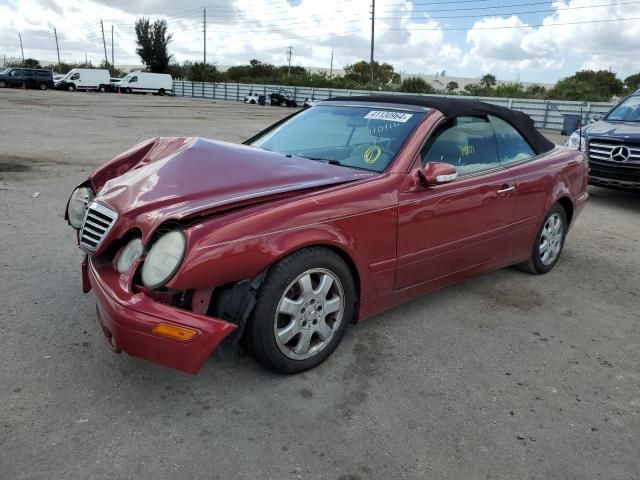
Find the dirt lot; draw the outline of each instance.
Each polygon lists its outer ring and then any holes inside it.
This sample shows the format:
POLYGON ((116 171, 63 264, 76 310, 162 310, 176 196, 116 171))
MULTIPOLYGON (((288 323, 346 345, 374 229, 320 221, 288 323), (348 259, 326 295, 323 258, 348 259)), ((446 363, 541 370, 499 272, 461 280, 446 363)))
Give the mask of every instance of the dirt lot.
POLYGON ((238 142, 289 112, 285 109, 142 96, 4 90, 0 92, 0 288, 0 479, 123 479, 127 478, 304 479, 632 479, 640 479, 640 273, 640 199, 639 195, 591 188, 592 199, 568 238, 563 257, 552 274, 537 278, 509 268, 409 303, 354 327, 331 359, 313 371, 289 377, 268 373, 247 356, 215 355, 195 378, 108 351, 97 326, 92 296, 80 293, 80 254, 61 215, 69 193, 94 167, 141 140, 157 135, 198 135, 238 142))

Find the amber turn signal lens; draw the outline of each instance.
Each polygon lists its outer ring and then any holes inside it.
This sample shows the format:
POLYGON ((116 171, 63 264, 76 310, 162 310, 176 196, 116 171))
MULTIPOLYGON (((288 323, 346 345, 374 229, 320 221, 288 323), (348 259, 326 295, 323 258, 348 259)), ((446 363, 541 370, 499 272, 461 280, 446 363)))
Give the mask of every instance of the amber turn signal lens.
POLYGON ((175 325, 164 323, 160 323, 153 328, 152 332, 156 335, 172 339, 174 340, 185 341, 189 340, 196 336, 198 332, 195 330, 190 328, 177 326, 175 325))

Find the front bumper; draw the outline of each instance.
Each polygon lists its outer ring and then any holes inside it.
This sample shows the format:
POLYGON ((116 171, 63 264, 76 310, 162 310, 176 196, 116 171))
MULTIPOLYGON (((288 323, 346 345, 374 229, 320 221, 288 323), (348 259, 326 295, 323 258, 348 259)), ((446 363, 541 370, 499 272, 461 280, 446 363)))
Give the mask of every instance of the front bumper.
POLYGON ((632 189, 640 189, 640 164, 627 162, 614 162, 590 159, 589 164, 590 168, 589 179, 589 184, 606 187, 632 189))
POLYGON ((155 301, 143 293, 134 293, 127 290, 126 283, 110 266, 97 266, 89 259, 83 263, 83 279, 89 282, 95 292, 98 319, 106 340, 111 349, 118 353, 122 351, 134 356, 165 366, 193 374, 197 373, 212 351, 228 335, 235 329, 236 325, 223 320, 210 317, 174 307, 155 301), (151 330, 160 323, 168 323, 197 330, 197 335, 189 341, 179 341, 156 336, 151 330))

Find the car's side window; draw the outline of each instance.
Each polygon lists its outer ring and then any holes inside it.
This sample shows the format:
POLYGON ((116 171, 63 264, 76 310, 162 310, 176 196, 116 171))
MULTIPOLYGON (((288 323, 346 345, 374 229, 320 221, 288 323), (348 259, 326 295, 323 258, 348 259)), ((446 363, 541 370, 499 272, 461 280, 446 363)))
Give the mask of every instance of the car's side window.
POLYGON ((134 83, 138 81, 138 77, 136 76, 132 77, 129 81, 129 83, 134 83))
POLYGON ((18 76, 19 74, 19 70, 15 69, 10 72, 11 77, 12 76, 18 76))
POLYGON ((486 117, 476 117, 465 116, 452 119, 441 125, 428 141, 422 152, 422 166, 430 162, 437 162, 448 163, 456 167, 459 175, 464 175, 493 169, 500 166, 500 162, 495 135, 491 124, 486 117))
POLYGON ((78 80, 80 78, 80 74, 79 73, 75 73, 70 79, 71 80, 78 80))
POLYGON ((495 131, 501 163, 508 164, 522 161, 537 156, 528 143, 517 130, 504 120, 490 115, 489 117, 495 131))

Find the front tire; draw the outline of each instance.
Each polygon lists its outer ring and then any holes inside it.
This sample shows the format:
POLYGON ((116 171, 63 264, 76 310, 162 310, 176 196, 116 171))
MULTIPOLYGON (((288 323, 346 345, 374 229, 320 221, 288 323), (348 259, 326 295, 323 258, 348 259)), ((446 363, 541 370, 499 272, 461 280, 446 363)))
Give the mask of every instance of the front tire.
POLYGON ((7 86, 7 82, 5 81, 0 81, 0 88, 6 88, 7 86))
POLYGON ((528 260, 515 266, 528 273, 535 274, 545 274, 552 270, 560 257, 565 241, 567 229, 567 219, 565 210, 560 204, 556 204, 547 214, 537 234, 532 250, 532 255, 528 260))
POLYGON ((271 268, 258 294, 256 306, 249 320, 246 342, 254 357, 267 368, 280 373, 291 374, 314 368, 329 357, 341 341, 354 314, 357 299, 355 285, 349 268, 337 254, 323 246, 300 250, 287 257, 271 268))
POLYGON ((67 86, 67 90, 71 92, 72 92, 76 91, 76 88, 74 84, 70 84, 67 86))

